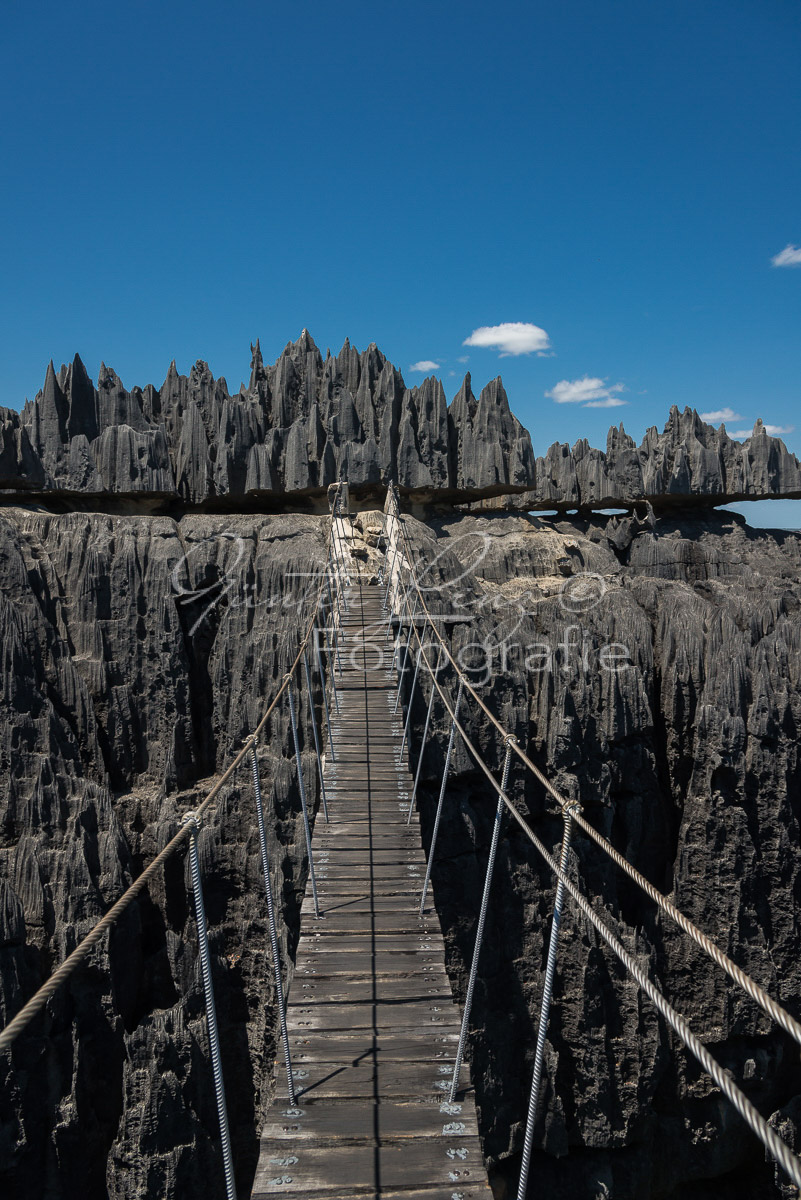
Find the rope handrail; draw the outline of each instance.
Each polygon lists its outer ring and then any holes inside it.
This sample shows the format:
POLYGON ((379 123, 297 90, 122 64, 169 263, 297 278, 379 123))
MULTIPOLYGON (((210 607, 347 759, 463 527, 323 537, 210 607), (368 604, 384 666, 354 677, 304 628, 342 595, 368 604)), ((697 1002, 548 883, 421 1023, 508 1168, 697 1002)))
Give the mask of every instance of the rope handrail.
MULTIPOLYGON (((94 948, 119 919, 158 871, 190 835, 193 825, 186 822, 76 947, 0 1032, 0 1053, 9 1049, 17 1037, 43 1009, 48 1001, 84 962, 94 948)), ((279 688, 257 725, 222 775, 193 812, 199 821, 248 754, 257 745, 260 734, 290 683, 307 647, 316 623, 331 552, 333 519, 325 540, 326 558, 312 616, 297 654, 289 670, 284 676, 279 688)))
MULTIPOLYGON (((625 949, 579 889, 556 861, 519 812, 505 790, 498 782, 458 719, 458 714, 449 702, 422 648, 421 653, 430 677, 466 747, 480 769, 491 783, 494 790, 556 878, 564 887, 578 906, 638 985, 649 997, 663 1017, 793 1181, 801 1188, 801 1161, 771 1127, 732 1079, 730 1075, 709 1053, 684 1018, 670 1003, 656 985, 625 949)), ((579 805, 571 804, 567 812, 575 820, 579 805)))
MULTIPOLYGON (((618 867, 624 871, 682 930, 790 1036, 801 1046, 801 1024, 765 991, 756 981, 739 967, 697 926, 688 918, 662 893, 655 887, 598 831, 581 814, 567 797, 563 796, 515 740, 512 744, 512 751, 558 803, 563 812, 569 812, 573 820, 584 830, 618 867)), ((414 570, 410 544, 395 496, 391 491, 396 509, 395 515, 405 543, 410 575, 429 625, 433 630, 447 659, 457 673, 457 677, 505 741, 511 735, 490 710, 465 675, 454 658, 447 643, 438 630, 421 591, 414 570)), ((420 644, 420 636, 415 627, 415 634, 420 644)))

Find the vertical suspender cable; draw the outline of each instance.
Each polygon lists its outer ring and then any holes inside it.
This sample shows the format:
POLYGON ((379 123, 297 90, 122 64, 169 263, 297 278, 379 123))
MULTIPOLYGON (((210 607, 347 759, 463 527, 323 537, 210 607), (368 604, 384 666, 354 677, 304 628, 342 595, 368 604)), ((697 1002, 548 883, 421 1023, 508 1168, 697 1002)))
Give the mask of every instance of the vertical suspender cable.
MULTIPOLYGON (((339 713, 339 702, 336 687, 335 672, 338 670, 341 675, 342 671, 342 666, 335 626, 333 628, 334 637, 333 644, 329 639, 328 614, 324 612, 324 616, 323 629, 326 648, 326 653, 331 671, 331 680, 335 698, 337 710, 339 713)), ((331 611, 333 625, 333 607, 331 611)))
POLYGON ((456 724, 463 692, 464 681, 460 676, 457 698, 455 704, 441 786, 429 853, 426 874, 421 899, 420 910, 421 916, 424 912, 426 897, 433 864, 437 837, 448 778, 456 730, 456 724))
MULTIPOLYGON (((386 588, 383 607, 385 611, 390 603, 390 594, 393 590, 392 586, 395 567, 399 548, 400 540, 398 528, 398 521, 396 512, 392 512, 391 515, 390 533, 386 553, 387 560, 389 564, 386 588), (394 534, 394 544, 392 548, 392 558, 390 563, 389 556, 390 544, 393 540, 393 532, 394 534)), ((394 505, 394 493, 393 495, 393 507, 394 505)), ((394 592, 393 594, 393 606, 394 604, 394 592)))
POLYGON ((320 743, 314 706, 311 674, 308 661, 307 651, 304 647, 303 654, 304 667, 308 696, 309 708, 318 767, 318 771, 325 822, 329 820, 326 791, 324 782, 320 743))
POLYGON ((415 595, 415 603, 410 618, 409 629, 403 662, 399 672, 397 695, 393 712, 397 714, 407 664, 414 625, 417 613, 417 598, 415 595))
POLYGON ((437 662, 435 666, 431 684, 431 690, 421 742, 413 789, 407 816, 407 825, 411 824, 411 818, 415 802, 422 769, 423 760, 430 723, 436 688, 433 677, 438 673, 441 660, 442 648, 440 647, 438 653, 437 662))
POLYGON ((409 697, 409 701, 407 715, 404 727, 404 733, 398 757, 398 761, 402 761, 410 724, 413 702, 423 649, 423 643, 421 641, 416 660, 416 665, 409 697))
POLYGON ((296 1105, 289 1040, 286 1022, 286 1010, 283 986, 279 944, 277 934, 270 868, 267 846, 257 754, 254 746, 251 750, 251 765, 256 806, 260 848, 263 870, 269 929, 271 944, 276 995, 276 1001, 278 1006, 287 1078, 288 1096, 290 1105, 296 1105))
MULTIPOLYGON (((450 1092, 449 1100, 452 1104, 458 1087, 459 1078, 465 1047, 483 937, 492 880, 501 827, 505 806, 503 798, 499 796, 496 811, 486 872, 482 899, 476 934, 475 945, 466 995, 462 1022, 450 1092)), ((507 788, 512 750, 513 735, 509 735, 506 740, 506 751, 501 784, 501 792, 506 792, 507 788)))
MULTIPOLYGON (((523 1152, 517 1200, 525 1200, 541 1082, 547 1026, 552 995, 558 940, 566 887, 560 878, 557 885, 541 1006, 531 1091, 525 1131, 523 1152)), ((567 810, 564 814, 563 835, 559 866, 562 874, 566 873, 572 832, 572 817, 567 810)))
POLYGON ((227 1200, 237 1200, 226 1103, 221 1061, 208 936, 198 852, 197 837, 201 822, 196 813, 190 812, 184 815, 182 824, 190 824, 189 856, 198 938, 199 955, 205 1002, 210 1053, 219 1124, 227 1200))
MULTIPOLYGON (((328 737, 328 748, 329 746, 332 761, 336 761, 335 747, 331 727, 329 706, 327 695, 326 679, 324 674, 319 641, 319 626, 315 626, 315 650, 318 672, 320 678, 328 737)), ((332 677, 332 687, 336 696, 336 688, 332 677)))
POLYGON ((306 843, 309 862, 309 871, 312 888, 315 916, 320 918, 319 905, 313 859, 310 827, 301 759, 291 676, 286 676, 289 680, 287 691, 294 744, 298 778, 298 782, 302 808, 306 843))

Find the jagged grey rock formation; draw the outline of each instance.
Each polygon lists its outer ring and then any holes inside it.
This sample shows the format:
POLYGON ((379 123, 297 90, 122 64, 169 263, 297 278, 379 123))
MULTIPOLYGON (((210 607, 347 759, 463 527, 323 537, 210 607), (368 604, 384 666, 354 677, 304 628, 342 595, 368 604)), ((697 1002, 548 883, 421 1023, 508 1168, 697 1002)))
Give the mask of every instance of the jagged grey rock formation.
POLYGON ((18 414, 3 409, 0 448, 0 489, 119 497, 148 495, 178 506, 229 505, 245 498, 321 496, 328 485, 345 475, 356 490, 378 492, 391 481, 420 497, 521 509, 606 507, 646 499, 661 507, 691 499, 705 503, 771 496, 801 496, 801 465, 759 422, 743 444, 701 421, 695 411, 672 409, 663 433, 651 428, 638 448, 622 427, 610 429, 605 453, 580 440, 573 448, 556 442, 543 457, 534 458, 529 435, 513 415, 500 377, 474 396, 469 373, 449 408, 440 382, 432 377, 411 389, 373 343, 361 354, 347 340, 339 354, 323 357, 305 329, 297 342, 288 344, 274 366, 265 366, 258 341, 252 350, 250 382, 233 396, 200 360, 185 377, 171 364, 162 387, 126 390, 114 372, 102 365, 95 389, 79 357, 57 373, 50 363, 42 392, 18 414))
POLYGON ((801 465, 780 439, 768 435, 761 420, 756 422, 752 436, 743 443, 730 439, 723 425, 717 429, 703 422, 696 412, 686 407, 682 413, 674 405, 661 435, 651 426, 639 448, 621 426, 610 428, 605 453, 592 448, 584 438, 571 447, 556 443, 536 464, 532 508, 547 502, 557 507, 601 508, 645 499, 664 508, 694 500, 720 502, 780 495, 801 497, 801 465))

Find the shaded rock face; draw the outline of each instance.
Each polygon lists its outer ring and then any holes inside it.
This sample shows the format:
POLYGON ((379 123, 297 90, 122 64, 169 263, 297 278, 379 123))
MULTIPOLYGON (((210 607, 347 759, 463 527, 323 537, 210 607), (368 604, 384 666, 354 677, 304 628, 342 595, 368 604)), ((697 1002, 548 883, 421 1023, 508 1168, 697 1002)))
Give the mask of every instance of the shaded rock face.
MULTIPOLYGON (((489 706, 566 795, 581 802, 585 816, 653 882, 797 1017, 801 1016, 801 960, 798 937, 801 896, 801 535, 753 531, 729 513, 695 519, 686 515, 640 523, 621 537, 622 521, 556 522, 511 517, 448 519, 431 528, 408 519, 436 612, 460 607, 473 618, 449 635, 489 706)), ((683 1197, 789 1197, 794 1190, 764 1162, 764 1153, 569 901, 561 940, 532 1173, 532 1194, 674 1200, 683 1197)), ((524 835, 509 822, 500 850, 473 1018, 472 1057, 485 1151, 514 1196, 554 890, 548 871, 524 835)), ((764 1114, 798 1146, 801 1078, 798 1047, 781 1033, 579 831, 573 842, 570 871, 607 915, 615 932, 764 1114)), ((449 941, 453 982, 463 999, 494 812, 493 798, 465 749, 457 745, 433 875, 436 900, 449 941)), ((537 833, 557 855, 562 821, 538 784, 513 767, 510 786, 537 833)), ((430 838, 449 721, 436 701, 438 743, 424 758, 423 838, 430 838)), ((503 752, 486 718, 466 701, 463 720, 488 763, 500 770, 503 752)), ((416 748, 428 696, 415 700, 416 748)))
POLYGON ((153 496, 177 506, 229 505, 237 499, 321 495, 330 484, 345 476, 356 491, 380 493, 391 480, 415 496, 520 509, 604 507, 647 499, 658 505, 676 504, 691 496, 706 503, 769 496, 801 496, 801 465, 778 438, 769 437, 760 421, 746 443, 732 441, 724 429, 706 425, 693 410, 672 408, 663 433, 651 428, 638 448, 621 426, 610 430, 605 453, 582 439, 573 446, 555 443, 544 456, 535 458, 528 433, 513 415, 500 377, 490 382, 475 399, 469 373, 449 408, 440 382, 432 377, 412 389, 373 343, 361 354, 347 341, 338 355, 322 355, 306 330, 271 366, 265 366, 258 342, 252 348, 250 384, 231 396, 224 378, 215 380, 207 364, 199 360, 186 377, 172 363, 162 386, 126 389, 113 370, 102 365, 95 388, 79 356, 56 372, 51 362, 40 394, 19 413, 0 409, 0 487, 13 491, 62 492, 115 498, 153 496))
MULTIPOLYGON (((197 804, 273 695, 296 653, 298 614, 308 621, 315 572, 325 559, 324 522, 314 517, 192 517, 183 519, 45 515, 13 508, 0 514, 0 756, 0 1019, 4 1025, 177 830, 181 814, 197 804)), ((192 908, 183 853, 178 854, 95 955, 0 1062, 0 1187, 5 1195, 91 1198, 223 1194, 192 908)), ((246 1195, 256 1156, 255 1132, 272 1070, 274 1035, 270 953, 249 769, 245 766, 224 791, 199 837, 229 1104, 241 1194, 246 1195)), ((296 938, 306 865, 295 765, 283 706, 259 750, 275 893, 280 900, 284 954, 296 938)), ((315 799, 313 746, 305 703, 298 705, 308 794, 315 799)))

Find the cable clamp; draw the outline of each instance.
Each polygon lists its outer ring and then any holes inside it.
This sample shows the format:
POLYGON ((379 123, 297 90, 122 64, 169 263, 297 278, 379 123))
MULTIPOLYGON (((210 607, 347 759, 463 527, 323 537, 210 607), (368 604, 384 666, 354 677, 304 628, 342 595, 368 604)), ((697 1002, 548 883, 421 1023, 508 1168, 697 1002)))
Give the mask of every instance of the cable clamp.
POLYGON ((510 733, 505 735, 504 740, 504 745, 508 747, 512 745, 518 744, 518 740, 515 734, 510 733))
POLYGON ((202 828, 203 821, 201 816, 194 810, 190 810, 183 815, 181 822, 182 827, 190 826, 196 832, 202 828))

